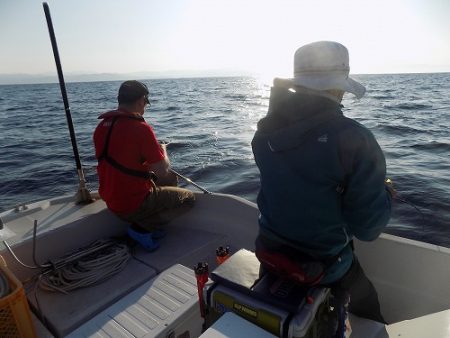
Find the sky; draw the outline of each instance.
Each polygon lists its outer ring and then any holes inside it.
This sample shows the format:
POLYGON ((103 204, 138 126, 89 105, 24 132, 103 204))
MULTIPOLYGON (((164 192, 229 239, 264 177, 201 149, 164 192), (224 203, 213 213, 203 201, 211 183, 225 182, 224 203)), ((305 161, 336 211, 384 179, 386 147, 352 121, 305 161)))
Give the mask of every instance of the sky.
MULTIPOLYGON (((191 73, 206 75, 214 71, 232 74, 258 74, 269 77, 288 77, 292 75, 294 50, 307 43, 320 40, 338 41, 349 49, 351 74, 450 72, 450 0, 309 0, 92 0, 48 0, 64 74, 98 74, 102 73, 180 75, 191 73)), ((44 75, 57 74, 41 0, 0 0, 0 76, 21 74, 44 75)))

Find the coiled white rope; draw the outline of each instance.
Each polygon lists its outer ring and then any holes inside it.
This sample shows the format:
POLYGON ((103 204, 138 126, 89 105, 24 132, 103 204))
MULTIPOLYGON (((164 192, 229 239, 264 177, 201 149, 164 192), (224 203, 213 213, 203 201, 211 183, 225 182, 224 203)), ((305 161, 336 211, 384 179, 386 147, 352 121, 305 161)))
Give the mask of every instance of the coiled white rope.
MULTIPOLYGON (((63 266, 55 270, 49 270, 41 275, 38 284, 41 289, 48 291, 58 291, 66 294, 73 290, 100 283, 108 278, 124 269, 131 256, 128 246, 122 243, 112 242, 111 245, 63 266)), ((79 251, 87 251, 99 244, 98 241, 79 251)))

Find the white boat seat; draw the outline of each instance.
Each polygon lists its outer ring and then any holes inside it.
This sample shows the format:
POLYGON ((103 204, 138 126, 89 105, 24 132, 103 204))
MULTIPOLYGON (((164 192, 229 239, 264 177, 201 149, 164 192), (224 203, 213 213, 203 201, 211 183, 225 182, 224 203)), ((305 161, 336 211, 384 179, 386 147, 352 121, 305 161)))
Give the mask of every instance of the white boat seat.
POLYGON ((193 270, 179 264, 175 264, 152 280, 146 283, 99 314, 69 335, 67 338, 108 337, 122 338, 147 337, 198 337, 201 332, 203 320, 200 316, 198 301, 196 278, 193 270))
MULTIPOLYGON (((155 270, 145 265, 134 259, 130 259, 125 269, 108 280, 100 284, 75 290, 66 295, 58 292, 49 292, 37 289, 37 296, 41 307, 41 311, 50 330, 57 337, 64 337, 85 322, 139 286, 153 278, 156 274, 155 270)), ((38 313, 38 308, 36 303, 34 290, 31 290, 27 295, 29 301, 34 311, 38 313)))

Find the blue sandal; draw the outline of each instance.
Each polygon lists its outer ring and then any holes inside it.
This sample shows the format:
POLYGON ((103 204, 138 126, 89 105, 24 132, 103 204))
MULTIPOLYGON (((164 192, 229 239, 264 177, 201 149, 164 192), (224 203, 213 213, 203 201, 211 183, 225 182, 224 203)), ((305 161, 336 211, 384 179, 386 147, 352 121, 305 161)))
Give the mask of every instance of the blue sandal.
POLYGON ((128 235, 133 239, 136 241, 148 251, 151 252, 157 250, 159 247, 159 243, 155 242, 156 237, 153 237, 152 233, 146 232, 142 233, 138 232, 130 227, 128 227, 128 235))

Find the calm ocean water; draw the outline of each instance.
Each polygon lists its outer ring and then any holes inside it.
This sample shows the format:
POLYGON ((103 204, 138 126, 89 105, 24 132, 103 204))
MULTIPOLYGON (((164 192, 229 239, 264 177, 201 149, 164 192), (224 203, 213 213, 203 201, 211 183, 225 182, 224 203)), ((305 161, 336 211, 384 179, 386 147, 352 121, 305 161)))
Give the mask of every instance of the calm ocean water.
MULTIPOLYGON (((356 76, 368 89, 366 96, 358 101, 350 95, 344 98, 344 113, 367 126, 375 134, 386 156, 388 175, 394 182, 400 197, 412 203, 395 202, 393 209, 393 216, 386 230, 389 233, 450 247, 450 74, 362 75, 356 76)), ((145 80, 151 91, 151 108, 145 113, 146 120, 152 124, 159 139, 170 143, 168 149, 174 169, 211 191, 234 194, 255 201, 259 186, 259 179, 250 144, 258 120, 267 113, 270 85, 253 78, 198 78, 190 79, 145 80)), ((9 209, 20 203, 75 193, 78 185, 75 165, 60 92, 59 84, 0 85, 0 212, 9 209)), ((96 161, 93 154, 92 133, 98 121, 97 116, 101 113, 116 107, 116 96, 120 82, 67 83, 67 88, 80 154, 89 188, 97 190, 96 161)))

